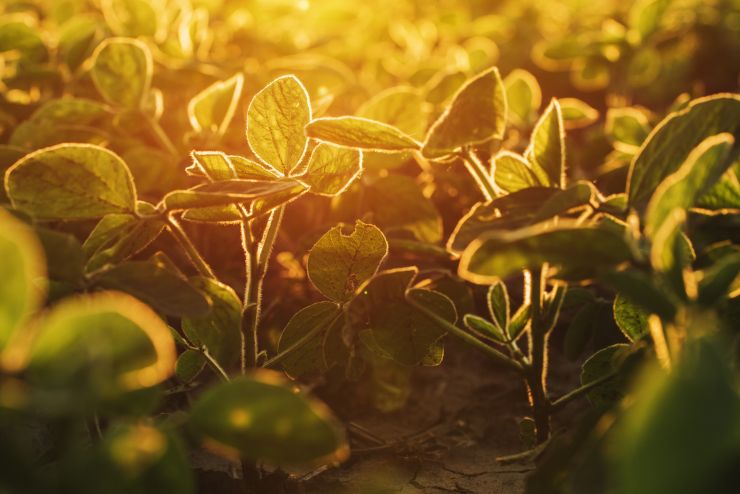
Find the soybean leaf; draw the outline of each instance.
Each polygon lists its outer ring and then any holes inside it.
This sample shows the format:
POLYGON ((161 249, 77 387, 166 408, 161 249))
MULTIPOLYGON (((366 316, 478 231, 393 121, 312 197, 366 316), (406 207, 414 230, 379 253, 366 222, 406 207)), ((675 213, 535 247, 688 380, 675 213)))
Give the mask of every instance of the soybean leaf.
POLYGON ((509 325, 510 317, 510 303, 508 293, 506 286, 503 282, 499 281, 490 286, 487 295, 487 304, 490 316, 496 325, 506 332, 509 325))
POLYGON ((486 337, 491 338, 498 342, 505 342, 506 338, 501 327, 479 316, 471 314, 466 314, 463 319, 463 322, 467 328, 473 332, 486 337))
POLYGON ((46 291, 45 264, 42 246, 30 228, 0 208, 0 277, 3 281, 0 285, 0 350, 7 344, 13 334, 25 319, 41 305, 46 291))
POLYGON ((563 121, 565 129, 576 129, 590 125, 599 119, 599 111, 577 98, 563 98, 559 100, 561 108, 563 121))
POLYGON ((697 199, 696 206, 700 208, 717 211, 735 210, 740 209, 740 172, 740 162, 736 161, 734 165, 730 168, 712 188, 697 199))
POLYGON ((87 255, 86 271, 91 272, 101 268, 108 264, 116 264, 128 259, 145 248, 158 238, 166 224, 158 218, 136 218, 130 215, 115 215, 108 215, 100 220, 83 245, 87 255))
POLYGON ((426 101, 434 105, 442 104, 454 95, 466 81, 467 77, 464 72, 455 69, 453 70, 439 72, 426 83, 426 101))
POLYGON ((286 202, 304 193, 307 189, 302 183, 293 179, 283 178, 279 180, 272 181, 264 180, 228 180, 204 184, 185 190, 174 191, 167 194, 163 200, 166 209, 170 211, 217 206, 224 206, 230 204, 243 204, 252 205, 259 199, 277 198, 279 202, 286 202))
POLYGON ((230 155, 228 157, 238 178, 245 179, 251 179, 274 180, 280 176, 270 167, 266 167, 259 163, 253 161, 241 156, 230 155))
POLYGON ((179 355, 175 364, 175 368, 174 372, 176 377, 181 381, 185 383, 190 383, 198 377, 207 364, 206 358, 202 352, 189 349, 187 349, 179 355))
POLYGON ((91 52, 95 43, 101 32, 98 20, 94 16, 78 15, 66 21, 60 28, 58 40, 58 48, 60 57, 69 68, 73 71, 77 70, 91 52))
POLYGON ((212 279, 201 277, 194 277, 189 279, 189 285, 208 297, 211 302, 210 310, 207 314, 195 317, 187 316, 182 318, 182 331, 191 343, 198 346, 202 345, 206 347, 210 354, 226 369, 230 368, 238 359, 240 354, 241 340, 240 324, 241 324, 242 305, 239 298, 231 287, 212 279))
POLYGON ((220 384, 210 389, 198 398, 191 411, 189 424, 193 430, 206 439, 235 450, 244 458, 280 465, 319 464, 343 460, 347 456, 348 450, 343 433, 329 411, 323 404, 295 391, 274 372, 260 371, 251 375, 239 377, 229 382, 220 384))
POLYGON ((138 36, 148 36, 153 37, 158 34, 161 16, 157 9, 157 4, 143 0, 103 0, 101 3, 102 11, 108 23, 114 30, 118 34, 135 37, 138 36))
POLYGON ((247 114, 247 139, 252 150, 258 158, 284 175, 288 175, 298 164, 306 152, 308 141, 304 133, 304 126, 311 121, 311 111, 308 94, 302 83, 294 75, 277 78, 256 94, 250 102, 247 114))
POLYGON ((326 332, 340 328, 343 323, 342 313, 340 308, 335 302, 321 301, 305 307, 293 315, 282 332, 278 345, 278 353, 284 352, 313 332, 314 336, 300 346, 296 348, 281 361, 282 367, 290 377, 295 378, 314 373, 321 373, 327 369, 324 357, 324 343, 326 332))
MULTIPOLYGON (((630 346, 626 344, 615 344, 600 350, 593 355, 583 364, 581 372, 581 384, 584 385, 617 371, 630 351, 630 346)), ((626 381, 618 376, 593 388, 587 392, 588 399, 596 407, 607 406, 619 401, 624 396, 626 381)))
POLYGON ((610 286, 635 305, 642 308, 647 312, 656 314, 666 320, 672 320, 677 310, 677 301, 649 275, 643 272, 632 269, 604 274, 601 278, 604 283, 610 286))
POLYGON ((207 130, 221 135, 225 133, 234 115, 243 88, 244 76, 240 73, 224 81, 218 81, 206 88, 191 99, 188 105, 188 114, 191 125, 196 132, 207 130))
POLYGON ((521 69, 515 69, 503 79, 507 101, 509 119, 516 125, 523 126, 529 125, 541 105, 542 100, 541 89, 535 77, 528 71, 521 69))
POLYGON ((489 284, 505 278, 523 269, 536 267, 547 262, 554 267, 565 268, 567 272, 575 272, 578 278, 587 278, 599 271, 613 267, 630 260, 633 255, 623 236, 606 229, 594 227, 580 227, 562 222, 557 226, 538 225, 509 232, 496 232, 485 235, 474 241, 463 251, 459 267, 460 276, 474 283, 489 284))
POLYGON ((512 341, 517 339, 524 331, 527 327, 530 320, 531 310, 531 304, 523 304, 512 317, 510 325, 508 329, 509 335, 512 341))
POLYGON ((629 341, 635 341, 640 339, 648 333, 648 319, 649 313, 633 303, 627 298, 618 293, 614 300, 613 307, 614 319, 618 327, 629 341))
POLYGON ((659 29, 666 11, 671 4, 671 0, 638 0, 630 7, 628 15, 629 26, 637 31, 643 39, 648 37, 654 33, 659 29))
MULTIPOLYGON (((406 301, 405 295, 418 271, 414 268, 400 268, 379 273, 361 286, 356 297, 351 300, 348 311, 349 321, 354 331, 368 329, 372 331, 373 338, 381 350, 398 362, 407 365, 417 365, 425 359, 432 348, 445 333, 434 321, 406 301)), ((446 320, 453 322, 457 319, 454 305, 447 297, 437 292, 426 290, 414 289, 415 299, 446 320)))
POLYGON ((13 206, 39 219, 91 219, 114 213, 131 212, 135 210, 136 192, 131 174, 123 160, 111 151, 98 146, 82 144, 60 144, 30 153, 13 165, 6 173, 5 182, 6 190, 13 206))
POLYGON ((706 138, 724 132, 728 132, 736 136, 740 127, 740 95, 719 94, 694 100, 685 108, 669 115, 652 130, 631 162, 627 190, 630 207, 636 208, 639 212, 643 212, 655 189, 661 181, 674 172, 684 163, 690 152, 706 138))
POLYGON ((83 409, 107 402, 122 394, 159 384, 171 375, 175 361, 174 342, 167 326, 150 308, 132 297, 119 293, 100 293, 62 301, 38 323, 38 332, 31 346, 27 374, 31 382, 40 389, 56 392, 53 408, 44 411, 50 413, 83 409), (59 388, 65 389, 65 393, 59 393, 59 388))
POLYGON ((205 175, 210 181, 216 181, 233 179, 238 178, 233 163, 229 156, 221 152, 193 151, 191 155, 193 159, 193 164, 185 171, 191 174, 200 174, 205 175))
POLYGON ((7 52, 16 51, 21 61, 32 63, 40 63, 44 61, 48 58, 48 50, 40 33, 26 21, 6 17, 0 25, 0 52, 7 52))
POLYGON ((316 119, 310 122, 305 128, 306 136, 340 146, 370 150, 389 152, 409 150, 416 150, 420 148, 420 144, 414 139, 393 126, 380 122, 359 117, 346 116, 342 117, 328 117, 316 119))
POLYGON ((75 236, 70 234, 56 231, 46 228, 37 228, 36 233, 42 245, 47 263, 47 273, 50 279, 56 281, 69 283, 73 285, 79 284, 83 277, 83 269, 85 258, 84 252, 80 243, 75 236))
POLYGON ((580 181, 565 189, 558 191, 550 197, 545 200, 537 210, 532 220, 533 223, 539 222, 548 219, 576 208, 590 204, 597 193, 594 186, 589 181, 580 181))
POLYGON ((206 315, 210 309, 209 300, 198 290, 194 288, 185 280, 160 265, 146 261, 127 261, 97 274, 94 279, 94 283, 100 287, 123 291, 131 294, 167 315, 182 317, 196 317, 206 315))
POLYGON ((605 129, 606 134, 614 141, 615 148, 621 151, 629 153, 634 153, 639 147, 648 135, 650 128, 648 120, 644 113, 637 109, 628 107, 626 108, 610 108, 607 112, 606 116, 605 129))
POLYGON ((337 147, 321 142, 312 152, 306 172, 300 179, 310 187, 310 192, 321 195, 333 196, 339 194, 347 188, 361 173, 363 160, 363 153, 359 150, 337 147))
POLYGON ((493 158, 494 172, 494 181, 498 187, 507 192, 513 192, 533 186, 541 185, 540 181, 534 173, 529 162, 519 155, 508 151, 501 151, 493 158))
POLYGON ((711 266, 704 270, 703 275, 699 283, 698 289, 699 293, 698 299, 700 303, 711 306, 724 299, 729 296, 728 292, 738 283, 738 275, 740 272, 740 253, 734 252, 722 257, 711 266))
POLYGON ((354 294, 356 289, 376 272, 379 266, 388 253, 388 244, 382 232, 376 227, 358 220, 351 235, 343 235, 341 226, 336 226, 323 235, 310 250, 307 263, 308 276, 317 289, 328 298, 337 301, 345 301, 354 294))
POLYGON ((94 84, 105 100, 114 105, 130 108, 141 108, 149 92, 151 83, 153 66, 151 54, 149 48, 141 41, 129 38, 108 38, 97 47, 92 56, 93 63, 90 74, 94 84))
POLYGON ((729 154, 734 144, 734 137, 730 134, 725 133, 710 137, 701 142, 688 156, 679 169, 660 182, 649 202, 645 215, 645 230, 648 236, 654 237, 658 230, 675 210, 684 211, 691 207, 702 194, 710 189, 722 176, 732 163, 729 154))
POLYGON ((451 154, 463 146, 482 143, 494 139, 502 139, 505 130, 507 107, 506 97, 503 83, 496 67, 482 73, 469 81, 459 90, 446 110, 429 129, 422 150, 425 156, 433 158, 451 154))
POLYGON ((589 302, 580 309, 573 318, 566 331, 564 342, 564 351, 566 358, 572 361, 578 358, 583 352, 593 333, 596 318, 599 311, 599 305, 594 302, 589 302))
POLYGON ((431 243, 438 243, 442 237, 442 223, 440 215, 433 202, 424 195, 415 180, 406 176, 396 175, 389 175, 376 181, 366 189, 366 198, 373 214, 373 218, 378 225, 388 230, 401 229, 411 231, 417 239, 431 243))
POLYGON ((543 185, 563 188, 565 184, 565 158, 566 154, 565 147, 563 122, 561 110, 558 100, 553 98, 550 104, 538 121, 532 133, 529 146, 525 152, 525 158, 531 163, 533 171, 543 185))

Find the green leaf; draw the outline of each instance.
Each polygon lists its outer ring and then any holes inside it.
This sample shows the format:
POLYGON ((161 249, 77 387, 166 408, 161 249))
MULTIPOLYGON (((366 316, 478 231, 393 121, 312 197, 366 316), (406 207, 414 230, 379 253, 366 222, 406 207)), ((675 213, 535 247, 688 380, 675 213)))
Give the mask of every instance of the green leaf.
POLYGON ((304 126, 311 121, 311 111, 308 94, 302 83, 294 76, 284 76, 274 80, 254 96, 249 105, 247 116, 247 139, 252 150, 259 159, 287 176, 300 163, 307 149, 308 141, 304 133, 304 126))
POLYGON ((591 183, 587 181, 579 181, 565 189, 558 191, 550 197, 545 200, 537 210, 532 220, 533 223, 539 222, 567 212, 576 208, 591 204, 594 198, 599 193, 591 183))
MULTIPOLYGON (((630 351, 630 346, 626 344, 615 344, 599 350, 583 363, 580 379, 582 386, 618 370, 630 351)), ((588 399, 596 407, 608 406, 617 402, 623 398, 626 385, 624 378, 616 377, 593 388, 587 392, 588 399)))
POLYGON ((260 163, 248 159, 242 156, 230 155, 229 158, 236 174, 237 178, 244 179, 250 179, 273 180, 279 178, 279 174, 275 170, 260 163))
POLYGON ((650 126, 647 118, 644 113, 635 108, 628 107, 624 108, 610 108, 606 113, 605 132, 612 140, 616 149, 623 152, 631 154, 635 153, 639 147, 647 137, 650 131, 650 126))
MULTIPOLYGON (((48 57, 48 50, 45 45, 44 41, 38 28, 34 28, 27 20, 19 20, 13 19, 7 16, 0 25, 0 52, 6 52, 17 51, 21 62, 38 63, 45 61, 48 57)), ((9 15, 8 11, 5 15, 9 15)))
POLYGON ((172 211, 215 206, 224 206, 230 204, 242 204, 254 206, 259 200, 269 200, 274 199, 278 201, 272 207, 291 200, 307 191, 307 187, 295 179, 283 178, 279 180, 227 180, 199 185, 187 190, 179 190, 168 193, 164 199, 164 205, 168 211, 172 211))
POLYGON ((466 314, 463 319, 463 322, 467 328, 473 332, 486 337, 491 338, 498 342, 503 342, 507 340, 501 327, 479 316, 471 314, 466 314))
POLYGON ((7 171, 5 178, 5 188, 13 206, 39 219, 86 219, 99 218, 109 213, 135 212, 136 192, 130 172, 120 157, 105 148, 83 144, 61 144, 29 153, 7 171))
POLYGON ((139 218, 126 214, 110 214, 101 219, 85 241, 83 247, 88 259, 85 268, 87 272, 93 272, 103 267, 107 264, 117 264, 128 259, 145 248, 158 238, 166 224, 158 218, 139 218))
POLYGON ((388 244, 382 232, 376 227, 358 220, 351 235, 343 235, 341 226, 336 226, 323 235, 310 250, 307 263, 307 269, 309 278, 319 291, 328 298, 340 302, 345 301, 354 294, 356 289, 369 278, 373 276, 388 253, 388 244))
POLYGON ((508 292, 506 285, 500 281, 490 285, 487 295, 487 304, 489 312, 493 322, 500 328, 506 331, 509 325, 510 317, 510 304, 508 292))
POLYGON ((648 204, 645 216, 645 231, 647 235, 654 238, 661 227, 676 210, 684 212, 693 205, 702 194, 709 190, 722 176, 733 162, 729 156, 735 140, 731 134, 725 133, 710 137, 701 142, 688 156, 678 170, 663 179, 654 192, 648 204))
POLYGON ((208 441, 236 451, 244 458, 280 465, 321 464, 341 461, 347 457, 348 451, 343 432, 323 404, 295 391, 274 372, 260 371, 251 375, 239 377, 227 383, 220 384, 206 391, 196 402, 191 410, 190 427, 208 441))
POLYGON ((41 306, 46 292, 45 263, 42 246, 30 228, 0 208, 0 277, 3 281, 0 285, 0 351, 4 348, 13 334, 27 318, 31 314, 41 306))
POLYGON ((373 214, 373 219, 378 225, 387 230, 401 229, 411 231, 418 240, 434 243, 441 241, 443 231, 441 217, 433 202, 425 196, 416 181, 409 177, 398 175, 390 175, 379 179, 365 190, 366 198, 373 214))
POLYGON ((698 198, 695 205, 700 208, 716 211, 730 211, 740 209, 740 161, 736 160, 734 164, 711 189, 698 198))
POLYGON ((523 304, 512 317, 508 330, 510 338, 514 341, 522 334, 527 327, 530 321, 531 311, 531 304, 523 304))
POLYGON ((83 275, 83 269, 85 258, 84 252, 80 243, 75 236, 67 233, 59 232, 45 228, 37 228, 36 233, 43 247, 45 256, 47 263, 47 271, 48 275, 51 280, 70 283, 75 285, 82 281, 83 275))
POLYGON ((312 152, 307 169, 301 180, 309 186, 312 193, 321 195, 334 196, 343 192, 360 174, 362 170, 363 154, 360 150, 337 147, 321 142, 312 152))
POLYGON ((531 137, 530 143, 525 153, 525 157, 530 163, 535 174, 543 185, 563 188, 565 184, 565 161, 566 153, 565 148, 563 118, 558 100, 553 98, 551 102, 536 124, 531 137))
POLYGON ((451 154, 463 146, 483 143, 493 139, 502 139, 505 130, 507 106, 504 86, 497 68, 493 68, 482 73, 469 81, 459 90, 446 110, 429 129, 422 150, 425 156, 433 158, 451 154))
POLYGON ((185 170, 190 174, 205 175, 210 181, 217 181, 233 179, 237 178, 234 166, 228 155, 224 153, 216 151, 193 151, 191 155, 193 159, 193 165, 185 170))
POLYGON ((636 208, 639 212, 643 212, 656 187, 668 176, 676 171, 686 159, 694 148, 708 137, 724 132, 736 135, 740 126, 740 95, 720 94, 694 100, 685 108, 669 115, 652 130, 631 163, 627 191, 630 207, 636 208))
POLYGON ((158 34, 160 23, 162 19, 162 13, 158 11, 158 4, 144 0, 105 0, 101 2, 102 11, 106 20, 117 34, 134 37, 141 36, 146 36, 153 37, 158 34))
POLYGON ((564 268, 570 272, 575 271, 581 277, 589 277, 597 271, 614 267, 632 258, 631 250, 623 237, 609 230, 591 227, 581 227, 563 222, 556 226, 540 225, 509 232, 494 232, 483 236, 469 245, 462 254, 459 267, 459 275, 469 281, 481 284, 490 284, 507 277, 523 269, 535 268, 546 262, 554 268, 564 268))
POLYGON ((207 361, 203 353, 191 349, 187 349, 179 355, 175 364, 175 376, 181 381, 185 383, 189 383, 193 381, 197 378, 207 365, 207 361))
POLYGON ((141 108, 150 91, 153 67, 152 57, 148 46, 139 40, 127 38, 108 38, 97 47, 92 56, 93 63, 90 73, 92 79, 99 93, 111 104, 128 108, 141 108))
POLYGON ((58 48, 60 57, 73 72, 78 69, 90 54, 96 41, 102 30, 96 17, 81 14, 74 17, 66 21, 60 28, 58 40, 58 48))
MULTIPOLYGON (((361 286, 356 297, 351 300, 348 311, 349 322, 354 331, 371 330, 375 341, 380 348, 397 362, 407 365, 417 365, 423 361, 445 333, 444 329, 439 328, 428 316, 407 302, 405 295, 418 271, 414 268, 400 268, 382 272, 377 274, 361 286)), ((445 319, 454 323, 457 317, 454 305, 447 297, 439 293, 428 290, 412 289, 415 299, 445 319)))
POLYGON ((712 265, 703 271, 698 287, 699 294, 698 301, 703 304, 711 306, 730 296, 729 293, 738 282, 738 277, 740 273, 740 253, 735 252, 724 256, 717 261, 712 265))
POLYGON ((627 298, 618 293, 614 300, 613 306, 614 320, 619 328, 628 340, 632 342, 640 339, 648 333, 648 319, 649 313, 633 303, 627 298))
POLYGON ((188 105, 188 115, 191 125, 196 132, 209 131, 222 135, 225 133, 234 115, 243 88, 244 76, 239 73, 224 81, 217 81, 203 90, 191 99, 188 105))
POLYGON ((210 302, 201 292, 194 288, 185 280, 161 266, 147 261, 127 261, 97 274, 94 279, 94 283, 100 287, 124 291, 138 298, 165 314, 180 317, 187 316, 196 317, 206 315, 210 309, 210 302))
POLYGON ((642 308, 647 312, 656 314, 665 320, 672 320, 676 313, 677 303, 656 281, 651 275, 638 270, 626 270, 606 274, 601 277, 602 281, 637 306, 642 308))
POLYGON ((324 354, 324 342, 328 331, 338 331, 344 322, 340 308, 335 302, 321 301, 305 307, 293 315, 282 332, 278 345, 278 353, 284 352, 298 342, 312 331, 318 331, 314 336, 284 358, 281 363, 284 370, 292 378, 321 373, 327 370, 324 354))
POLYGON ((585 127, 592 124, 598 120, 600 114, 597 110, 578 98, 563 98, 558 100, 561 107, 563 122, 565 129, 575 129, 585 127))
POLYGON ((360 117, 348 116, 341 117, 326 117, 313 120, 304 128, 307 136, 318 140, 340 146, 369 150, 387 152, 410 150, 418 150, 421 146, 415 139, 407 135, 395 127, 384 123, 360 117))
POLYGON ((643 39, 648 37, 657 31, 660 27, 664 15, 671 3, 671 0, 638 0, 632 4, 628 14, 629 27, 636 30, 643 39))
POLYGON ((521 69, 515 69, 507 75, 503 82, 508 105, 509 118, 515 125, 526 126, 532 122, 534 116, 540 108, 542 101, 542 96, 540 87, 535 77, 528 71, 521 69))
POLYGON ((31 346, 26 374, 39 393, 54 393, 53 408, 44 411, 48 413, 76 410, 112 400, 125 393, 155 386, 169 377, 173 371, 175 360, 175 346, 168 327, 149 307, 130 296, 118 293, 99 293, 66 300, 55 306, 38 324, 38 332, 31 346))
POLYGON ((494 181, 498 187, 507 192, 513 192, 542 184, 534 173, 529 162, 519 155, 508 151, 501 151, 493 158, 494 174, 494 181))
POLYGON ((181 323, 182 331, 191 343, 197 346, 204 345, 212 356, 226 369, 230 368, 239 358, 241 345, 241 328, 242 305, 239 298, 231 287, 212 279, 201 277, 193 277, 188 280, 191 287, 206 295, 211 301, 210 311, 206 314, 196 317, 189 316, 183 317, 181 323))

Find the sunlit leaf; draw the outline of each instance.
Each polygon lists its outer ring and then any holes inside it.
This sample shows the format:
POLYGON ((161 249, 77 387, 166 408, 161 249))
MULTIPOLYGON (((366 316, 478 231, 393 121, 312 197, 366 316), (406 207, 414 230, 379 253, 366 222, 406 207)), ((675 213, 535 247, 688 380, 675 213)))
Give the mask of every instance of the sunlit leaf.
POLYGON ((599 111, 577 98, 563 98, 558 100, 561 107, 564 129, 576 129, 590 125, 599 119, 599 111))
POLYGON ((493 159, 494 180, 497 186, 507 192, 512 192, 534 186, 540 185, 540 181, 534 173, 529 162, 519 155, 508 151, 500 151, 493 159))
POLYGON ((308 275, 314 285, 328 298, 338 301, 344 301, 353 294, 357 288, 375 273, 388 252, 388 244, 382 232, 373 225, 366 224, 358 220, 355 225, 354 230, 350 235, 343 234, 341 226, 334 227, 321 237, 310 250, 307 265, 308 275))
POLYGON ((207 364, 207 360, 202 352, 189 349, 187 349, 178 356, 175 366, 175 376, 181 381, 185 383, 189 383, 196 379, 205 368, 207 364))
POLYGON ((271 196, 278 197, 287 201, 300 195, 307 190, 304 184, 292 179, 284 178, 278 181, 256 180, 228 180, 204 184, 185 190, 180 190, 171 192, 165 196, 164 201, 165 207, 170 211, 217 206, 224 206, 230 204, 251 204, 258 199, 268 198, 271 196))
POLYGON ((504 86, 497 68, 493 68, 473 78, 460 89, 446 110, 429 129, 422 150, 425 156, 434 158, 453 153, 463 146, 482 143, 494 139, 501 139, 505 130, 507 106, 504 86))
POLYGON ((252 151, 264 162, 287 176, 302 159, 307 149, 308 141, 304 133, 304 126, 311 121, 311 111, 308 94, 302 83, 295 76, 283 76, 273 81, 255 95, 250 103, 247 114, 247 138, 252 151))
POLYGON ((495 340, 499 342, 504 342, 505 338, 503 330, 498 325, 488 321, 482 317, 471 314, 466 314, 463 319, 463 322, 467 328, 473 332, 495 340))
POLYGON ((407 135, 395 127, 381 122, 359 117, 346 116, 342 117, 326 117, 313 120, 305 128, 306 136, 340 146, 370 150, 388 152, 419 149, 420 145, 415 139, 407 135))
MULTIPOLYGON (((583 364, 580 378, 581 384, 585 384, 606 376, 617 371, 622 363, 624 359, 629 352, 630 346, 626 344, 615 344, 600 350, 593 355, 583 364)), ((587 395, 592 404, 597 407, 610 405, 617 402, 624 396, 626 382, 618 377, 616 377, 588 391, 587 395)))
POLYGON ((97 47, 92 55, 93 63, 91 70, 91 77, 96 87, 105 100, 112 104, 128 108, 141 108, 148 94, 151 84, 153 65, 151 54, 149 48, 139 40, 127 38, 108 38, 97 47))
POLYGON ((628 108, 610 108, 607 112, 606 116, 605 129, 606 134, 614 141, 615 148, 625 152, 634 153, 639 147, 648 135, 650 128, 648 120, 644 113, 635 108, 626 107, 628 108))
POLYGON ((278 345, 278 353, 285 352, 313 332, 314 336, 295 349, 281 361, 281 365, 287 374, 294 378, 314 373, 320 373, 326 371, 326 364, 324 360, 324 342, 327 331, 336 330, 344 323, 340 307, 335 302, 321 301, 308 306, 295 313, 283 330, 278 345))
POLYGON ((358 150, 338 147, 325 143, 320 143, 312 152, 307 169, 301 180, 309 186, 312 193, 316 194, 334 196, 345 190, 361 173, 363 161, 363 153, 358 150))
POLYGON ((525 156, 530 163, 535 174, 543 184, 562 188, 565 184, 565 156, 566 158, 563 122, 559 100, 553 99, 536 124, 532 134, 529 146, 525 152, 525 156))
POLYGON ((218 81, 209 86, 192 98, 188 105, 188 114, 191 125, 195 131, 209 130, 223 135, 228 127, 234 115, 241 94, 244 81, 244 76, 240 73, 224 81, 218 81))
POLYGON ((97 146, 81 144, 61 144, 28 154, 7 171, 5 179, 6 190, 13 206, 41 219, 81 219, 98 218, 110 213, 134 212, 137 193, 131 175, 125 163, 113 152, 97 146))
POLYGON ((216 449, 229 449, 248 459, 266 461, 277 465, 316 464, 343 460, 349 454, 343 433, 324 405, 295 391, 276 374, 262 371, 254 374, 240 377, 212 388, 199 397, 191 411, 190 426, 216 449))
POLYGON ((504 78, 503 83, 504 83, 510 120, 517 125, 527 125, 531 122, 541 106, 542 98, 540 86, 534 76, 528 71, 521 69, 515 69, 504 78))
POLYGON ((619 328, 629 341, 634 341, 638 340, 648 333, 648 319, 649 313, 637 306, 628 299, 618 293, 613 304, 613 308, 614 318, 619 328))
POLYGON ((508 292, 506 286, 503 282, 500 281, 490 285, 487 296, 487 304, 490 316, 496 325, 506 331, 509 325, 510 317, 510 304, 508 292))

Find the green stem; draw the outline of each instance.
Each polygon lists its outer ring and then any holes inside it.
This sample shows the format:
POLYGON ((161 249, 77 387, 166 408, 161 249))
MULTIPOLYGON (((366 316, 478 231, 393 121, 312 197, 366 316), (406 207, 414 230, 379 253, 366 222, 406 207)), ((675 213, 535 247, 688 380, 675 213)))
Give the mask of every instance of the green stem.
POLYGON ((614 371, 578 387, 555 400, 550 404, 550 411, 553 412, 558 410, 571 401, 581 396, 596 387, 610 380, 616 376, 619 372, 614 371))
POLYGON ((281 362, 297 350, 301 348, 312 339, 326 329, 331 328, 342 315, 343 311, 339 311, 327 324, 320 324, 310 330, 306 333, 298 340, 291 345, 286 349, 265 362, 261 367, 272 367, 281 362))
POLYGON ((532 408, 536 431, 536 439, 539 444, 549 439, 550 431, 549 401, 547 397, 546 383, 547 365, 545 352, 547 341, 547 329, 544 324, 543 301, 544 268, 531 270, 530 291, 531 306, 530 351, 530 360, 531 364, 526 378, 529 390, 530 402, 532 408))
POLYGON ((469 172, 476 182, 481 192, 488 202, 497 196, 495 186, 488 172, 483 164, 471 148, 465 148, 461 156, 469 172))
POLYGON ((178 156, 179 154, 175 146, 157 120, 156 120, 148 114, 142 111, 141 114, 144 118, 152 134, 167 151, 167 152, 173 156, 178 156))
POLYGON ((462 340, 487 354, 498 362, 511 369, 521 374, 526 372, 522 364, 512 359, 505 354, 486 344, 477 338, 441 317, 426 307, 418 303, 411 298, 407 296, 406 299, 410 304, 433 320, 447 331, 462 340))
POLYGON ((201 275, 213 279, 217 279, 211 268, 191 241, 189 237, 177 220, 173 216, 167 215, 166 220, 167 225, 170 232, 183 249, 191 262, 201 275))

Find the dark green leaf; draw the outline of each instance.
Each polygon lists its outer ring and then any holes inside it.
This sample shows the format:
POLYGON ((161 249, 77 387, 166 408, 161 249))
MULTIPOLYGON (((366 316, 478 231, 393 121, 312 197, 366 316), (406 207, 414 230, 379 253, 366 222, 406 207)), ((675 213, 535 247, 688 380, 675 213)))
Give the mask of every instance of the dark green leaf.
MULTIPOLYGON (((630 346, 626 344, 615 344, 602 349, 595 353, 583 364, 580 377, 582 385, 587 384, 593 381, 615 372, 619 369, 625 357, 629 354, 630 346)), ((616 403, 624 396, 626 382, 618 377, 616 377, 593 388, 586 393, 592 404, 597 407, 606 406, 616 403)))
POLYGON ((278 346, 278 353, 284 352, 305 337, 311 332, 315 332, 314 336, 293 351, 281 361, 282 367, 289 376, 295 378, 307 375, 312 373, 316 374, 324 372, 327 368, 324 356, 324 343, 327 332, 340 330, 343 321, 341 309, 335 302, 321 301, 305 307, 293 315, 284 329, 281 335, 278 346))
POLYGON ((631 341, 635 341, 640 339, 649 332, 648 322, 649 313, 633 303, 627 298, 618 293, 613 304, 614 319, 622 333, 631 341))

